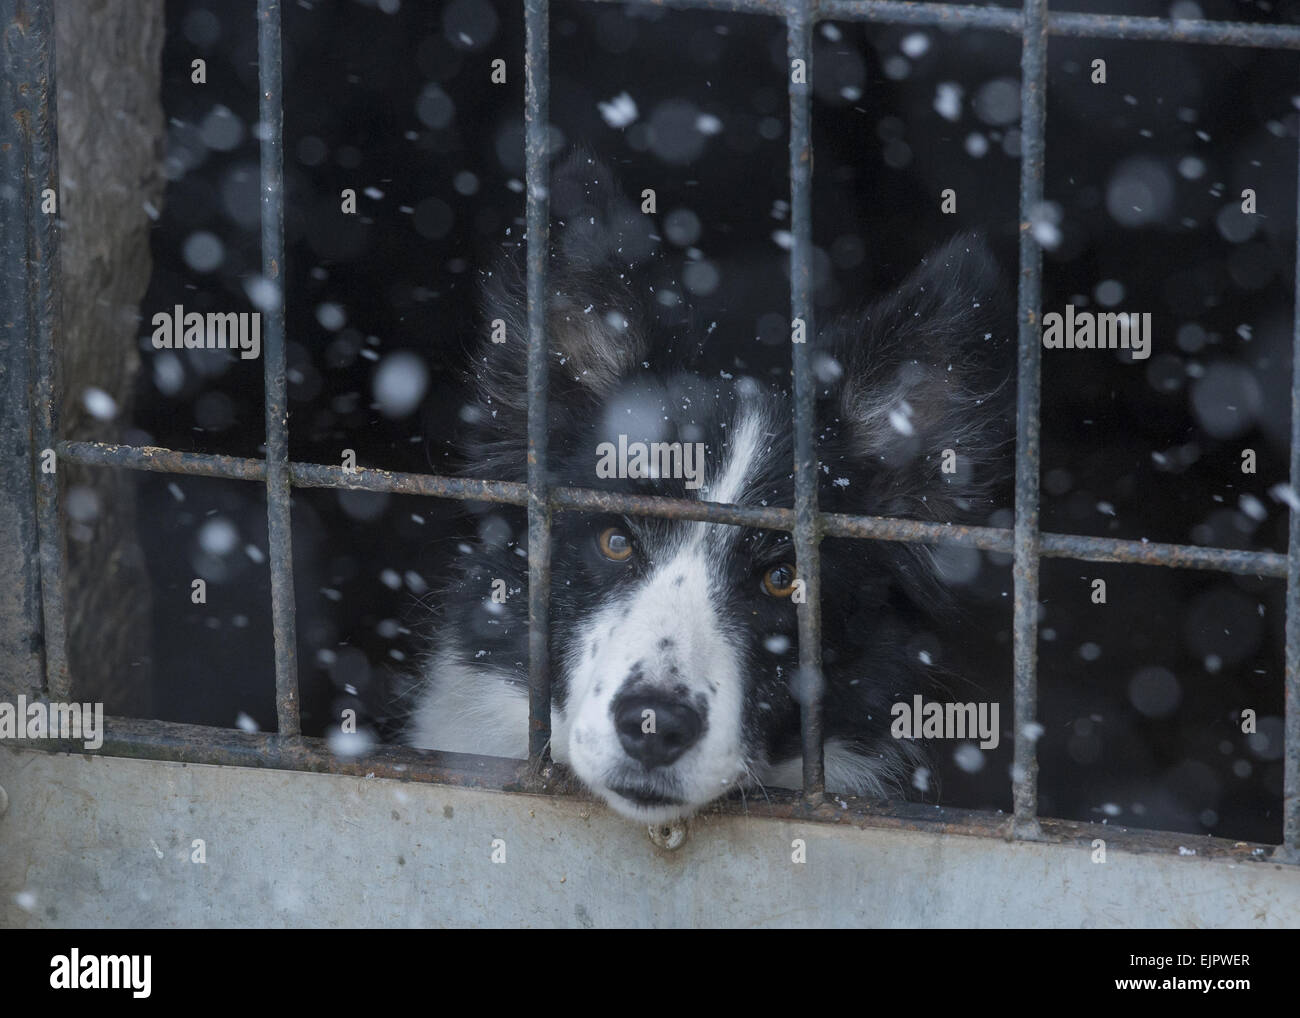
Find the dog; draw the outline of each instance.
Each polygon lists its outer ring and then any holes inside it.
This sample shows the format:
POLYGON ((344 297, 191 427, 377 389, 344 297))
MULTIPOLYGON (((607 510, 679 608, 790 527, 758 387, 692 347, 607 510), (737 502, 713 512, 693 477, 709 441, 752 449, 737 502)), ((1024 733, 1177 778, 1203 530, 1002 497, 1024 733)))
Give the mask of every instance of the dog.
MULTIPOLYGON (((807 683, 798 668, 799 567, 789 533, 643 516, 565 511, 554 515, 551 617, 552 755, 619 814, 650 825, 688 817, 725 794, 800 785, 800 701, 807 683)), ((546 322, 549 349, 550 483, 609 491, 766 507, 793 506, 792 404, 789 348, 778 375, 737 369, 736 351, 692 322, 689 303, 665 271, 653 220, 628 201, 604 164, 579 152, 553 172, 546 322)), ((1005 288, 995 259, 978 235, 961 235, 933 252, 892 295, 807 337, 815 376, 820 508, 825 512, 907 517, 939 522, 985 521, 1008 477, 1010 330, 1005 288)), ((822 544, 823 684, 826 783, 834 791, 881 798, 906 791, 922 758, 912 743, 889 735, 890 704, 926 687, 925 665, 905 648, 920 623, 952 609, 929 546, 881 541, 827 541, 822 544)), ((414 682, 402 740, 415 747, 517 758, 527 757, 527 549, 521 513, 484 512, 475 539, 448 564, 431 645, 414 682)), ((470 354, 473 401, 466 409, 465 475, 514 481, 527 480, 525 279, 518 249, 485 275, 483 337, 470 354)))

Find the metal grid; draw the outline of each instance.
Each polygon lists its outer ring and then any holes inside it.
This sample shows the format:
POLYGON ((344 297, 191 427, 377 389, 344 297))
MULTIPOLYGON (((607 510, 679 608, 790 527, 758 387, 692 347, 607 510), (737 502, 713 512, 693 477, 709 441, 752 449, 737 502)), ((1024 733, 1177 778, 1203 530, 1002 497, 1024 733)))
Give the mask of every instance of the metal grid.
MULTIPOLYGON (((890 0, 647 0, 659 6, 767 14, 786 19, 789 60, 804 60, 808 84, 789 84, 792 251, 791 312, 811 329, 811 27, 823 19, 974 28, 1022 36, 1019 334, 1015 518, 1014 530, 818 512, 812 378, 807 344, 794 344, 795 503, 793 510, 736 506, 547 486, 547 363, 544 312, 549 223, 547 142, 549 0, 525 0, 528 370, 528 482, 523 484, 289 462, 283 302, 265 317, 266 459, 250 459, 57 440, 54 354, 58 329, 57 238, 51 219, 39 214, 40 188, 57 184, 51 9, 49 0, 14 0, 27 19, 16 36, 6 17, 7 60, 18 70, 13 103, 28 114, 0 127, 0 142, 22 145, 24 234, 6 229, 6 270, 25 279, 25 303, 14 316, 33 355, 29 425, 36 449, 55 448, 64 462, 263 482, 267 491, 278 733, 263 736, 135 719, 112 719, 104 750, 117 755, 409 777, 442 782, 553 791, 564 786, 549 768, 550 684, 548 649, 551 514, 556 511, 609 511, 792 531, 808 599, 798 615, 800 666, 809 692, 802 713, 803 797, 788 806, 748 807, 755 813, 842 821, 846 812, 825 806, 820 676, 821 636, 818 542, 825 536, 958 545, 1014 553, 1014 743, 1012 837, 1087 837, 1088 826, 1038 818, 1035 744, 1037 592, 1042 557, 1201 569, 1286 578, 1284 827, 1273 859, 1300 862, 1300 512, 1291 511, 1288 555, 1039 532, 1041 249, 1028 229, 1030 214, 1043 198, 1047 36, 1052 35, 1300 49, 1300 27, 1047 12, 1047 0, 1024 0, 1023 11, 890 0), (317 740, 300 737, 289 514, 292 487, 347 488, 527 506, 529 540, 529 761, 525 769, 491 759, 386 748, 358 761, 338 760, 317 740)), ((258 0, 263 273, 273 283, 283 278, 283 219, 281 18, 278 0, 258 0)), ((52 699, 70 699, 65 640, 63 537, 56 477, 34 470, 46 690, 52 699)), ((849 812, 892 825, 1001 835, 1005 826, 997 817, 947 810, 937 825, 906 806, 867 806, 849 812)), ((1293 368, 1290 479, 1300 491, 1300 376, 1293 368)), ((1300 310, 1294 323, 1293 364, 1300 363, 1300 310)), ((1141 836, 1160 849, 1162 834, 1141 836)), ((1295 274, 1300 284, 1300 235, 1295 274)))

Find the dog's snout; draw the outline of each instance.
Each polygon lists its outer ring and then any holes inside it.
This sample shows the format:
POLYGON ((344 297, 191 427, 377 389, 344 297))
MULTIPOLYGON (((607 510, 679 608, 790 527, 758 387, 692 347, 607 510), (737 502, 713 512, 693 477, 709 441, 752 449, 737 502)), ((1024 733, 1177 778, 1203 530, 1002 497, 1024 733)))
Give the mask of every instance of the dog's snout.
POLYGON ((673 763, 698 741, 704 729, 703 717, 689 704, 651 693, 621 695, 613 704, 613 718, 620 742, 627 754, 649 768, 662 767, 673 763))

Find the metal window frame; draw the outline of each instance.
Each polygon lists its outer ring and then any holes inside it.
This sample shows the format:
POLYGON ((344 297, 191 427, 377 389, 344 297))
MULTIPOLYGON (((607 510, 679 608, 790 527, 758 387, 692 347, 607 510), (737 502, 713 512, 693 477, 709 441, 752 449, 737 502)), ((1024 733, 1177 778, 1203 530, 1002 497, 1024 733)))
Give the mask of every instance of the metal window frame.
MULTIPOLYGON (((57 475, 38 470, 39 451, 53 448, 63 462, 259 482, 266 484, 278 731, 266 735, 133 718, 109 718, 104 755, 382 776, 518 791, 564 793, 572 784, 548 759, 551 684, 548 669, 551 520, 554 511, 607 511, 791 531, 809 599, 798 611, 800 669, 813 678, 802 714, 803 795, 772 794, 765 803, 720 803, 719 811, 1036 840, 1080 841, 1099 834, 1131 850, 1168 851, 1188 836, 1039 818, 1035 743, 1037 600, 1040 560, 1045 557, 1176 567, 1286 578, 1283 841, 1266 853, 1274 861, 1300 863, 1300 511, 1291 510, 1287 555, 1040 532, 1039 527, 1041 250, 1028 225, 1043 196, 1047 36, 1052 35, 1300 50, 1300 26, 1244 24, 1047 11, 1047 0, 1024 0, 1023 11, 893 0, 643 0, 661 6, 772 15, 786 20, 788 58, 805 60, 807 84, 789 83, 792 245, 791 314, 812 329, 811 116, 812 28, 826 19, 984 29, 1022 36, 1022 73, 1017 430, 1014 528, 1004 529, 819 512, 816 486, 812 375, 807 345, 794 343, 795 508, 750 507, 547 486, 547 363, 544 311, 549 226, 547 136, 549 93, 549 0, 525 0, 528 362, 528 479, 526 484, 291 462, 289 458, 283 301, 265 316, 266 457, 254 459, 59 440, 56 348, 59 334, 58 238, 54 217, 40 214, 41 189, 58 184, 52 0, 7 0, 3 23, 7 115, 0 127, 0 162, 21 187, 10 205, 22 215, 21 229, 6 228, 0 247, 9 284, 0 294, 0 350, 30 358, 8 384, 25 397, 0 410, 0 426, 26 432, 32 457, 29 492, 38 540, 38 584, 27 561, 21 578, 39 597, 24 600, 31 632, 40 636, 43 691, 52 700, 71 699, 65 640, 65 554, 57 475), (527 762, 389 747, 352 759, 338 758, 300 730, 289 501, 294 487, 379 491, 526 506, 529 538, 529 758, 527 762), (825 795, 821 703, 820 539, 825 536, 956 545, 1013 553, 1014 815, 890 804, 830 802, 825 795)), ((280 0, 258 0, 263 275, 278 283, 284 262, 283 78, 280 0)), ((1300 487, 1300 311, 1294 313, 1290 481, 1300 487)), ((1205 837, 1200 857, 1239 856, 1243 843, 1205 837)), ((75 752, 73 745, 45 742, 25 746, 75 752)), ((1300 235, 1295 274, 1300 296, 1300 235)))

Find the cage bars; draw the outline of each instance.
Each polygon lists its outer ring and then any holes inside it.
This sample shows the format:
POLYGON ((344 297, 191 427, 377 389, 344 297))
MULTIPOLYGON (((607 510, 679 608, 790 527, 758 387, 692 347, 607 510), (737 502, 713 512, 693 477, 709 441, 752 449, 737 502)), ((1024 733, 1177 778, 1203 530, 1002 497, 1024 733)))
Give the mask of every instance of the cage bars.
MULTIPOLYGON (((242 733, 127 719, 107 745, 115 752, 160 759, 199 758, 232 763, 251 752, 272 755, 275 766, 350 771, 299 732, 289 507, 291 487, 347 488, 526 506, 529 538, 529 766, 534 774, 546 758, 550 722, 549 623, 551 514, 556 511, 609 511, 791 531, 808 599, 799 612, 804 793, 800 809, 817 814, 824 789, 821 704, 821 635, 818 542, 822 536, 964 545, 1013 554, 1015 743, 1013 834, 1038 838, 1036 720, 1037 575, 1043 557, 1204 569, 1287 578, 1283 841, 1274 858, 1300 862, 1300 511, 1292 510, 1287 555, 1039 532, 1038 525, 1041 251, 1029 228, 1043 198, 1047 36, 1051 35, 1300 49, 1300 27, 1048 12, 1046 0, 1024 0, 1023 10, 874 0, 649 0, 660 6, 766 14, 785 18, 789 59, 804 61, 804 78, 790 81, 791 312, 813 335, 810 92, 813 25, 823 19, 988 29, 1022 36, 1022 87, 1016 484, 1014 529, 971 527, 818 512, 812 378, 807 344, 791 346, 795 385, 795 509, 712 504, 551 486, 547 474, 547 368, 545 306, 549 218, 547 127, 549 84, 549 0, 525 0, 528 353, 528 482, 521 484, 295 463, 289 459, 285 381, 281 27, 279 0, 258 1, 263 273, 277 293, 265 327, 267 457, 262 460, 57 440, 57 231, 35 211, 40 182, 57 179, 52 18, 50 0, 2 0, 9 77, 43 86, 17 104, 28 113, 0 124, 0 145, 24 145, 24 186, 17 202, 25 244, 4 244, 5 270, 28 281, 22 317, 34 355, 27 414, 37 449, 54 448, 65 462, 262 482, 267 491, 278 735, 249 743, 242 733)), ((68 699, 63 590, 65 562, 56 475, 38 475, 34 465, 29 492, 38 523, 46 690, 55 699, 68 699)), ((1294 325, 1290 480, 1294 491, 1300 488, 1300 321, 1294 325)), ((472 771, 498 774, 484 763, 453 763, 419 776, 451 782, 472 771)), ((1297 236, 1296 281, 1300 295, 1300 240, 1297 236)))

